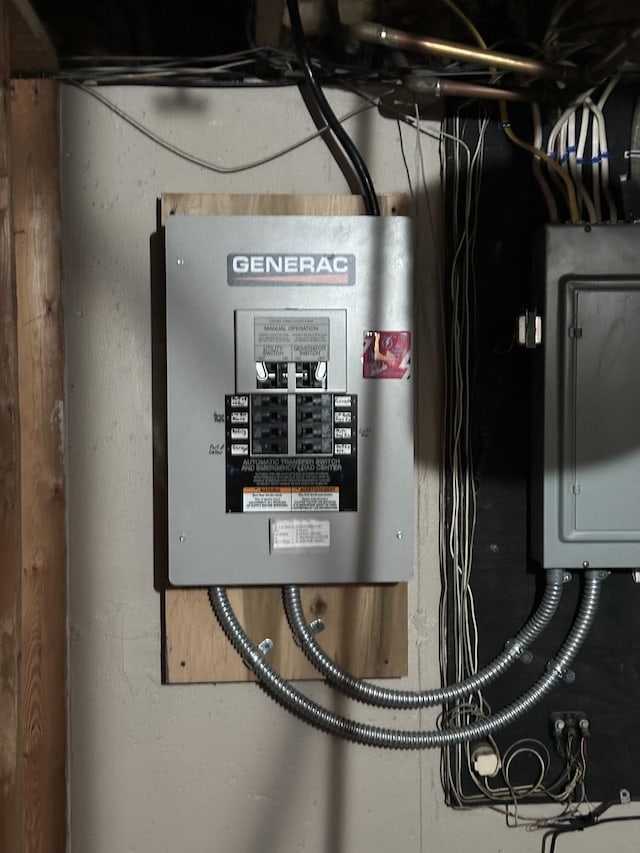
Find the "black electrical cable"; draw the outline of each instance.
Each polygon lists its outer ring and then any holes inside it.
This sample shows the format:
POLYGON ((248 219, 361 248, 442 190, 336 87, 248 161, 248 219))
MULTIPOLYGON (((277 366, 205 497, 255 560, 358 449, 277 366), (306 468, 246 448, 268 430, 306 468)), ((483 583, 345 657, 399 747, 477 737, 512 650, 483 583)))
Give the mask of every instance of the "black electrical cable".
POLYGON ((608 818, 602 818, 601 815, 614 805, 620 805, 620 800, 602 804, 587 814, 579 815, 569 819, 566 824, 550 830, 543 835, 542 842, 541 853, 555 853, 557 840, 559 836, 564 834, 584 831, 590 828, 610 823, 637 821, 640 820, 640 815, 619 816, 608 818), (549 838, 551 841, 547 851, 546 843, 549 838))
POLYGON ((370 174, 360 153, 340 123, 327 100, 322 89, 315 76, 312 66, 299 11, 298 0, 287 0, 287 4, 295 47, 306 80, 313 97, 326 122, 348 157, 357 175, 362 188, 366 210, 369 215, 380 216, 380 211, 378 201, 370 174))

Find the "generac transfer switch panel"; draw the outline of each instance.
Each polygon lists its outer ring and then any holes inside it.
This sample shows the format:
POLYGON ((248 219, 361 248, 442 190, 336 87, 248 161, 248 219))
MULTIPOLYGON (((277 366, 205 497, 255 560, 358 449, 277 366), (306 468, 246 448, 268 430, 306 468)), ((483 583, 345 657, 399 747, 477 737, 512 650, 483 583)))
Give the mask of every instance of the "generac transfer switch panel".
POLYGON ((169 576, 173 585, 234 585, 389 582, 408 579, 413 569, 413 419, 411 222, 405 217, 173 216, 166 224, 169 576))

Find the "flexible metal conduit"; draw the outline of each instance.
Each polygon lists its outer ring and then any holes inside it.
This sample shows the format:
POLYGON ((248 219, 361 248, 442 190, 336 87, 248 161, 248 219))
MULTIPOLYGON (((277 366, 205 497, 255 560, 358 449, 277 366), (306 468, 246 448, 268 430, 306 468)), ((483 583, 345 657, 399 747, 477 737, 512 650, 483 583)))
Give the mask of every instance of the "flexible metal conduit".
POLYGON ((545 673, 521 697, 501 711, 486 718, 468 725, 437 731, 416 731, 388 729, 361 723, 339 715, 313 701, 281 678, 264 659, 262 653, 253 645, 236 618, 223 587, 210 587, 209 594, 212 606, 221 625, 233 645, 274 699, 307 722, 331 734, 366 745, 400 749, 436 748, 484 737, 514 721, 536 704, 564 675, 584 641, 594 620, 599 602, 602 574, 595 571, 587 571, 578 612, 568 635, 557 656, 548 663, 545 673))
POLYGON ((331 683, 353 698, 374 705, 398 709, 426 707, 450 702, 470 695, 495 680, 513 664, 527 647, 536 639, 553 618, 561 598, 564 581, 564 571, 557 569, 547 571, 545 589, 539 607, 511 641, 506 644, 504 651, 482 669, 458 683, 420 692, 390 689, 367 682, 345 671, 320 647, 306 621, 302 605, 299 586, 286 586, 283 592, 286 614, 295 638, 312 664, 331 683))

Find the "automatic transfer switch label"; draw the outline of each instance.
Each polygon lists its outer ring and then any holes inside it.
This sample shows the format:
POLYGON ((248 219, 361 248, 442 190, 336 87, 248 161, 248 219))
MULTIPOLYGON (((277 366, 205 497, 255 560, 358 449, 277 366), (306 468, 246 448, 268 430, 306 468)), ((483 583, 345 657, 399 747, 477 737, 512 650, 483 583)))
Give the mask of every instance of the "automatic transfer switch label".
POLYGON ((357 510, 357 399, 355 395, 323 394, 294 395, 296 406, 280 405, 290 395, 247 395, 244 411, 231 403, 239 397, 226 397, 226 511, 236 513, 327 513, 357 510), (242 421, 249 433, 249 441, 232 440, 238 435, 238 418, 240 414, 247 416, 242 421), (259 419, 254 416, 254 398, 260 398, 259 419), (291 454, 280 452, 288 444, 296 452, 291 454), (282 420, 282 411, 289 411, 289 420, 284 424, 282 420), (349 428, 345 428, 345 415, 349 416, 349 428), (268 434, 272 428, 274 435, 273 440, 268 434), (273 416, 273 427, 268 420, 273 416))

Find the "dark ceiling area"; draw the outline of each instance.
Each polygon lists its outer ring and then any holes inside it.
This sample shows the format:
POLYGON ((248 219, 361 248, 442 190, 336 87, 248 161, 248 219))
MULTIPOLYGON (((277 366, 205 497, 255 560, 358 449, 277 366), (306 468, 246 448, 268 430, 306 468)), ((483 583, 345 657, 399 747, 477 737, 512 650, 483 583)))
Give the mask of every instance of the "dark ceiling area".
POLYGON ((49 32, 61 58, 80 55, 98 57, 115 55, 138 56, 207 56, 240 51, 249 47, 249 27, 251 16, 251 3, 247 0, 221 0, 205 3, 200 0, 183 0, 179 3, 162 0, 85 0, 36 0, 32 4, 49 32))
MULTIPOLYGON (((216 2, 155 0, 33 0, 33 5, 51 35, 63 65, 68 58, 78 56, 101 58, 112 56, 151 57, 207 57, 238 52, 262 45, 260 17, 276 20, 275 38, 270 41, 270 47, 287 49, 291 46, 286 17, 281 27, 283 0, 220 0, 216 2)), ((636 0, 528 0, 461 0, 457 5, 481 32, 489 46, 525 55, 540 55, 543 48, 547 59, 573 62, 611 42, 640 22, 640 11, 636 0), (557 18, 553 40, 548 38, 550 24, 557 18)), ((362 46, 358 49, 350 38, 348 24, 356 20, 371 20, 415 34, 423 34, 467 43, 470 38, 467 28, 445 0, 299 0, 305 29, 317 56, 335 64, 363 64, 371 68, 389 62, 388 51, 362 46)))

